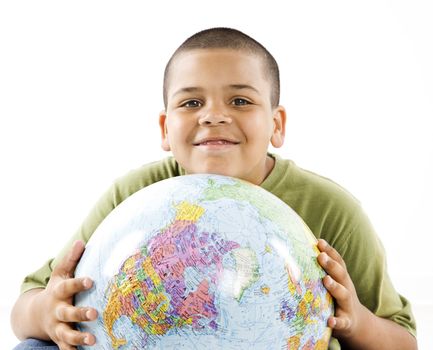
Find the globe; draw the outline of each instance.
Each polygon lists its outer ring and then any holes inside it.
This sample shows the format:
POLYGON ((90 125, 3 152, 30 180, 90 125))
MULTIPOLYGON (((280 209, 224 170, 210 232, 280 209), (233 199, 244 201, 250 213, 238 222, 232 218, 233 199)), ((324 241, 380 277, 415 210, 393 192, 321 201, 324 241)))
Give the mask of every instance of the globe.
POLYGON ((161 181, 140 190, 125 200, 106 217, 91 237, 76 270, 76 277, 88 276, 95 281, 92 288, 75 296, 76 306, 92 306, 99 312, 96 321, 78 323, 77 328, 95 335, 98 349, 327 349, 331 333, 326 321, 333 312, 333 301, 321 282, 325 274, 317 262, 316 239, 301 218, 288 206, 275 196, 258 186, 230 177, 203 174, 180 176, 161 181))

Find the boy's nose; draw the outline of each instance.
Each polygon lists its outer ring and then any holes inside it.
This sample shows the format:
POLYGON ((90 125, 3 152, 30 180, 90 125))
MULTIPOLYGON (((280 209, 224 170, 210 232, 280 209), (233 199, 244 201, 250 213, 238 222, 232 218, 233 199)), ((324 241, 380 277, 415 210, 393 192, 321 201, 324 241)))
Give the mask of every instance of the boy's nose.
POLYGON ((209 109, 200 117, 199 122, 200 125, 215 125, 231 123, 232 119, 224 110, 209 109))

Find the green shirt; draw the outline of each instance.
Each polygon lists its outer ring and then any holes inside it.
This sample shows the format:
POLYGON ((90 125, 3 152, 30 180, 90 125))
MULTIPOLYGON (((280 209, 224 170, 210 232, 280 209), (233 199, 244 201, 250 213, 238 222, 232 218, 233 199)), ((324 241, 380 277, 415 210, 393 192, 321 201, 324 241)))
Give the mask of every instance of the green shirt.
MULTIPOLYGON (((273 169, 261 186, 281 199, 297 212, 303 219, 317 238, 323 238, 339 252, 343 258, 356 289, 360 302, 378 316, 389 319, 405 327, 411 334, 415 335, 415 322, 409 302, 395 291, 387 272, 384 249, 360 204, 353 196, 340 186, 328 179, 300 168, 292 161, 282 159, 275 155, 270 155, 276 159, 273 169)), ((79 229, 56 258, 50 260, 38 270, 25 278, 21 288, 22 292, 35 288, 44 288, 48 282, 53 268, 58 260, 70 249, 73 242, 78 239, 87 242, 102 220, 120 203, 135 192, 153 183, 175 176, 186 175, 174 158, 170 157, 144 166, 130 172, 116 181, 96 204, 79 229)), ((330 349, 339 349, 337 341, 333 338, 330 349)))

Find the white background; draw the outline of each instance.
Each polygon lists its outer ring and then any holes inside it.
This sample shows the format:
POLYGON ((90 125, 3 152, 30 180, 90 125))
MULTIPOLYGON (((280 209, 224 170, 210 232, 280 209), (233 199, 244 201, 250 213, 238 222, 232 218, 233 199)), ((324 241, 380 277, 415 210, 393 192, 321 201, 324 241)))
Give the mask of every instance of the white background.
POLYGON ((182 41, 195 32, 213 26, 230 26, 240 29, 264 44, 279 62, 282 82, 281 102, 288 110, 287 140, 280 154, 296 161, 299 165, 331 178, 348 189, 362 202, 387 250, 389 269, 396 288, 411 300, 418 320, 420 349, 432 349, 433 314, 432 219, 433 211, 433 126, 433 7, 431 1, 270 1, 182 1, 152 3, 143 1, 1 1, 0 6, 0 148, 1 155, 0 188, 1 271, 2 285, 0 293, 2 348, 9 349, 17 342, 10 330, 8 319, 11 306, 18 295, 21 279, 57 253, 82 221, 92 205, 115 178, 142 164, 165 156, 159 145, 158 113, 163 107, 161 90, 163 69, 171 54, 182 41))

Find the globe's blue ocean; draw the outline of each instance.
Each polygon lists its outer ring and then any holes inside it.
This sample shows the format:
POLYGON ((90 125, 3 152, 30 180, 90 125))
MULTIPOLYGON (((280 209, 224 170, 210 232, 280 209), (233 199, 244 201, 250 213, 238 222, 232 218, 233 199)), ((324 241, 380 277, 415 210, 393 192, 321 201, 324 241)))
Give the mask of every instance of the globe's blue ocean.
POLYGON ((97 349, 327 349, 331 332, 326 323, 333 310, 332 300, 322 284, 324 272, 317 263, 316 239, 299 216, 283 202, 262 188, 237 179, 215 175, 187 175, 162 181, 140 190, 122 203, 102 222, 87 244, 85 252, 76 270, 76 276, 90 276, 94 281, 94 288, 76 296, 76 305, 95 307, 99 313, 97 321, 79 324, 79 328, 91 332, 97 337, 97 349))

